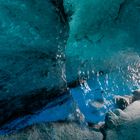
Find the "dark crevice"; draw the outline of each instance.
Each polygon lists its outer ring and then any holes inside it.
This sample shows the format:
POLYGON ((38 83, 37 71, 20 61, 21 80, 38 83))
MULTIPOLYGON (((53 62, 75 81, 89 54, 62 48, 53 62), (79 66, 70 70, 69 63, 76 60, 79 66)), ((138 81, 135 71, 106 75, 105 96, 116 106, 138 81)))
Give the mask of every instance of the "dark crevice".
POLYGON ((119 19, 125 5, 127 0, 125 0, 120 4, 117 15, 115 18, 115 22, 116 21, 119 19))
POLYGON ((77 80, 70 82, 67 84, 68 88, 75 88, 79 86, 80 84, 79 80, 77 78, 77 80))
POLYGON ((64 5, 63 4, 63 0, 51 0, 52 4, 55 6, 56 10, 56 11, 58 14, 60 18, 60 21, 64 24, 68 24, 68 17, 66 13, 65 12, 64 5))
POLYGON ((100 132, 101 132, 103 136, 103 140, 106 140, 106 128, 107 130, 106 126, 104 126, 100 128, 100 132))
POLYGON ((47 106, 49 108, 53 107, 57 105, 61 105, 62 104, 71 98, 70 94, 68 90, 63 88, 65 90, 53 89, 48 91, 46 88, 41 88, 43 89, 38 89, 30 92, 23 96, 20 96, 12 97, 9 99, 1 100, 0 103, 0 127, 4 126, 4 125, 9 123, 14 120, 18 118, 23 117, 26 115, 30 115, 34 114, 38 111, 39 111, 44 108, 43 107, 47 106))

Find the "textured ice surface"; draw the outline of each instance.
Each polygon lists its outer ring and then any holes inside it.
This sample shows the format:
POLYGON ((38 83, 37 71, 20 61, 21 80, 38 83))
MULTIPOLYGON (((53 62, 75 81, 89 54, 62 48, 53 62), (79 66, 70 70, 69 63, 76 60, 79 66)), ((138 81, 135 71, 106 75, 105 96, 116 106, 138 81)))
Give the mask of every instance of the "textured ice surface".
POLYGON ((140 16, 139 18, 140 11, 139 9, 140 1, 136 0, 133 1, 129 0, 91 0, 87 1, 83 0, 77 1, 69 0, 65 0, 66 10, 69 14, 71 18, 69 24, 70 28, 68 42, 67 40, 66 55, 67 59, 66 68, 67 78, 68 82, 74 80, 79 79, 82 85, 78 87, 71 90, 72 94, 74 98, 78 103, 88 122, 89 121, 96 122, 103 121, 107 111, 114 108, 114 103, 113 99, 114 95, 130 95, 132 90, 134 90, 140 87, 140 81, 139 83, 140 75, 139 76, 140 68, 140 56, 139 58, 140 50, 140 43, 139 39, 140 33, 140 16), (99 107, 95 107, 98 105, 99 107))
POLYGON ((40 109, 50 102, 55 98, 59 97, 59 94, 63 95, 62 94, 66 88, 66 84, 64 70, 64 65, 63 63, 64 59, 63 52, 67 37, 67 29, 66 25, 62 22, 57 10, 57 5, 55 6, 51 1, 47 0, 29 0, 25 1, 19 0, 1 0, 0 3, 0 125, 2 125, 9 121, 13 120, 17 117, 23 116, 27 114, 33 114, 40 109))
POLYGON ((108 71, 114 67, 120 67, 120 65, 124 65, 131 61, 126 58, 130 57, 138 53, 139 56, 139 50, 140 40, 139 42, 140 29, 139 4, 140 2, 135 0, 134 1, 126 0, 100 0, 96 1, 92 0, 86 1, 82 0, 73 2, 67 6, 68 8, 72 4, 74 8, 69 25, 70 25, 70 32, 69 38, 67 43, 66 54, 68 58, 67 67, 68 67, 67 74, 68 79, 75 78, 79 70, 88 71, 94 70, 96 71, 103 70, 108 70, 108 71), (122 59, 124 62, 122 64, 122 59), (73 73, 70 72, 73 71, 73 73))
POLYGON ((50 1, 43 0, 39 1, 35 0, 24 1, 18 0, 14 1, 10 0, 1 0, 0 3, 0 74, 1 78, 0 85, 1 88, 0 93, 0 98, 10 96, 14 96, 18 95, 25 94, 35 89, 45 87, 49 89, 58 86, 63 86, 64 82, 62 72, 63 63, 61 66, 59 55, 61 56, 59 50, 63 51, 65 42, 66 34, 65 26, 61 23, 58 15, 55 8, 50 1))
POLYGON ((73 85, 70 91, 74 99, 80 110, 85 116, 86 121, 96 123, 104 120, 105 114, 108 110, 116 108, 113 99, 114 95, 129 95, 132 91, 140 87, 140 42, 139 38, 140 34, 140 0, 53 0, 30 0, 26 1, 18 0, 1 0, 0 3, 0 126, 7 123, 11 124, 6 128, 13 129, 18 128, 17 124, 25 123, 25 126, 33 122, 33 123, 43 121, 53 121, 67 118, 66 117, 70 112, 73 101, 65 85, 73 85), (44 110, 44 107, 50 103, 53 103, 53 108, 44 110), (58 106, 57 100, 62 100, 62 106, 58 106), (29 115, 31 117, 29 122, 26 121, 29 115), (67 96, 67 101, 62 98, 67 96))

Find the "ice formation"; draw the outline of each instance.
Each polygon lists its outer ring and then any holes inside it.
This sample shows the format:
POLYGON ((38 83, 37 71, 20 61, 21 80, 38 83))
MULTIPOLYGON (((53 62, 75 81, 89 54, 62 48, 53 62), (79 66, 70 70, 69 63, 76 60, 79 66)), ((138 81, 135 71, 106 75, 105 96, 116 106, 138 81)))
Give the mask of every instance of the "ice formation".
POLYGON ((84 119, 85 123, 99 123, 105 120, 106 113, 110 110, 114 110, 117 106, 113 98, 117 96, 132 95, 133 91, 140 88, 140 15, 140 0, 54 0, 29 0, 25 1, 21 0, 1 0, 0 3, 0 123, 1 133, 8 132, 35 123, 47 121, 66 120, 71 115, 75 113, 77 108, 84 119))

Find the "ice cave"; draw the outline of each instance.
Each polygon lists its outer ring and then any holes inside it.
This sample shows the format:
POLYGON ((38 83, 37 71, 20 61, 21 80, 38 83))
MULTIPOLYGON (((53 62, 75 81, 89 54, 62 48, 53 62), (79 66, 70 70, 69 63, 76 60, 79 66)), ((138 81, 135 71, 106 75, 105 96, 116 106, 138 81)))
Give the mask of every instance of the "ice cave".
POLYGON ((140 0, 0 0, 0 140, 85 140, 140 140, 140 47, 140 0))

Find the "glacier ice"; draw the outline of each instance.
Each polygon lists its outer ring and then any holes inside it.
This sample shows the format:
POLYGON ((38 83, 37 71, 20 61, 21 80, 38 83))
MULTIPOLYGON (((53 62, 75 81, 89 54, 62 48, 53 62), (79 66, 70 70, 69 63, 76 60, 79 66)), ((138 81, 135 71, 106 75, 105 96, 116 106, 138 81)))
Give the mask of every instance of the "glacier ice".
POLYGON ((140 75, 139 76, 140 68, 140 42, 139 38, 140 34, 140 20, 139 13, 140 15, 139 7, 140 1, 138 0, 130 1, 132 0, 90 0, 86 1, 82 0, 79 1, 75 0, 65 0, 64 5, 65 3, 66 12, 70 15, 69 20, 69 25, 70 27, 66 50, 66 70, 67 82, 75 81, 77 80, 82 81, 80 86, 72 89, 71 91, 74 98, 80 107, 79 107, 84 114, 87 121, 96 123, 94 122, 104 121, 105 113, 114 108, 114 103, 113 99, 115 95, 131 95, 132 90, 138 89, 140 86, 140 81, 139 83, 140 75), (90 106, 93 102, 103 105, 100 109, 90 106))
MULTIPOLYGON (((70 27, 69 37, 67 43, 66 53, 68 66, 67 64, 68 69, 67 72, 68 80, 76 76, 77 72, 81 70, 89 71, 93 70, 95 71, 104 70, 108 70, 113 69, 113 65, 114 66, 120 65, 120 62, 116 60, 122 60, 124 59, 123 55, 130 57, 131 52, 133 56, 133 54, 138 53, 139 56, 139 48, 140 42, 138 38, 140 34, 140 25, 139 10, 138 6, 140 1, 134 0, 133 2, 128 0, 100 0, 96 1, 92 0, 86 1, 82 0, 73 2, 72 0, 67 2, 66 0, 66 7, 68 12, 72 8, 69 6, 73 5, 73 14, 69 23, 70 27), (73 70, 73 75, 69 74, 73 70)), ((129 59, 126 59, 124 63, 128 63, 129 59)))
POLYGON ((50 112, 65 112, 57 116, 51 115, 45 121, 64 119, 69 114, 69 110, 71 110, 71 102, 69 105, 69 101, 76 102, 80 110, 85 116, 85 121, 97 123, 105 120, 105 114, 108 110, 116 108, 113 99, 115 95, 130 95, 133 90, 140 88, 140 55, 140 42, 139 38, 140 34, 140 0, 134 0, 62 0, 30 0, 26 1, 18 0, 1 0, 0 3, 0 125, 3 125, 12 121, 17 118, 19 118, 13 122, 16 127, 21 117, 27 115, 31 116, 31 122, 26 124, 44 121, 50 112))
POLYGON ((0 3, 0 111, 0 125, 2 125, 17 117, 23 116, 27 114, 33 114, 40 109, 53 100, 57 98, 63 94, 68 94, 66 84, 64 70, 64 56, 63 54, 68 34, 68 28, 66 24, 61 21, 61 18, 57 9, 57 5, 53 5, 52 1, 40 0, 30 0, 26 1, 18 0, 13 1, 11 0, 1 0, 0 3))

